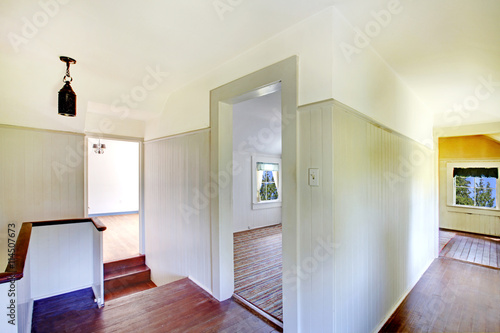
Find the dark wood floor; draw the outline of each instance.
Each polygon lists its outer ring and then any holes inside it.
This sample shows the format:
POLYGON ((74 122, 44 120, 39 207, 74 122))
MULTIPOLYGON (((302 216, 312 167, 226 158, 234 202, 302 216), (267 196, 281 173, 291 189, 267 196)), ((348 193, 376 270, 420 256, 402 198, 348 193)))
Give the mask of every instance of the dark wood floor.
POLYGON ((457 231, 440 253, 440 256, 469 262, 496 268, 500 268, 500 238, 486 236, 460 232, 457 231))
POLYGON ((379 332, 500 332, 500 270, 476 265, 447 258, 441 257, 434 261, 426 272, 407 297, 379 332))
POLYGON ((59 296, 56 302, 51 302, 46 311, 39 307, 34 320, 37 324, 36 332, 69 332, 73 333, 82 332, 146 332, 150 333, 177 332, 225 332, 229 333, 242 332, 277 332, 271 326, 247 310, 232 299, 222 302, 218 302, 202 289, 186 278, 175 282, 136 294, 124 297, 107 302, 104 308, 100 309, 78 305, 79 311, 58 311, 57 309, 68 309, 68 305, 72 301, 59 296))

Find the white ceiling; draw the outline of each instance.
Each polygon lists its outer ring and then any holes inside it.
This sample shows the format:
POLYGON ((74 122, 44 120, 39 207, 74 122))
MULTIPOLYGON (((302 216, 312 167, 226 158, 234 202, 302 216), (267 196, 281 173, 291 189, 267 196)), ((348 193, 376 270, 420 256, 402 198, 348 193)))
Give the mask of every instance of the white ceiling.
MULTIPOLYGON (((0 4, 0 31, 3 37, 0 43, 0 69, 1 73, 0 114, 2 121, 16 124, 32 118, 34 110, 41 117, 52 117, 57 106, 56 93, 62 86, 65 65, 57 59, 59 55, 72 56, 78 63, 71 67, 74 89, 78 96, 78 110, 99 113, 112 113, 111 104, 124 105, 116 102, 136 88, 139 93, 148 71, 157 70, 164 74, 160 87, 147 91, 147 98, 133 107, 129 117, 142 120, 150 119, 162 111, 169 94, 269 37, 329 6, 335 5, 353 26, 362 28, 373 19, 371 12, 387 8, 389 2, 380 0, 276 0, 272 1, 216 0, 155 1, 143 2, 129 0, 117 1, 87 1, 65 0, 26 1, 2 0, 0 4), (15 48, 9 40, 13 35, 23 36, 23 27, 26 38, 15 48), (41 3, 53 3, 51 16, 44 14, 41 3), (26 30, 26 21, 39 24, 35 31, 26 30), (228 11, 219 14, 214 6, 226 4, 228 11)), ((491 96, 481 102, 477 109, 461 114, 462 124, 500 121, 500 19, 500 0, 425 0, 419 1, 401 0, 402 12, 392 17, 391 21, 370 43, 380 55, 436 115, 436 125, 448 125, 442 115, 456 104, 463 104, 469 96, 474 96, 480 77, 499 82, 491 96)))
MULTIPOLYGON (((381 56, 435 114, 435 126, 447 126, 496 121, 500 121, 500 0, 450 0, 424 1, 400 0, 402 11, 391 18, 390 24, 381 31, 380 35, 371 40, 371 44, 381 56), (474 106, 475 90, 481 82, 478 77, 490 78, 498 83, 493 93, 486 99, 481 99, 479 105, 470 111, 464 109, 469 106, 474 106), (449 110, 459 110, 463 106, 462 114, 452 113, 444 114, 449 110), (459 116, 460 122, 455 121, 459 116), (446 120, 453 117, 453 121, 446 120)), ((347 2, 341 1, 336 6, 354 26, 364 28, 367 22, 373 21, 372 11, 387 9, 389 1, 374 0, 370 1, 352 0, 347 2)))

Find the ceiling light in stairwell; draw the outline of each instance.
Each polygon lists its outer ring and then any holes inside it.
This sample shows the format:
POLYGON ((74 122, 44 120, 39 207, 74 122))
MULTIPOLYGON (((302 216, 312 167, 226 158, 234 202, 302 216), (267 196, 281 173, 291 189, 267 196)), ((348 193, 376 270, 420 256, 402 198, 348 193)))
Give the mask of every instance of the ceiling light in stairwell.
POLYGON ((75 64, 77 61, 69 57, 64 56, 60 56, 60 60, 66 63, 66 73, 63 78, 64 86, 60 90, 58 94, 58 114, 63 116, 74 117, 76 116, 76 95, 72 88, 70 84, 73 80, 70 74, 69 70, 70 64, 75 64))
POLYGON ((104 154, 104 150, 106 147, 106 145, 105 144, 101 144, 100 139, 99 140, 98 144, 93 144, 93 148, 95 153, 98 154, 104 154))

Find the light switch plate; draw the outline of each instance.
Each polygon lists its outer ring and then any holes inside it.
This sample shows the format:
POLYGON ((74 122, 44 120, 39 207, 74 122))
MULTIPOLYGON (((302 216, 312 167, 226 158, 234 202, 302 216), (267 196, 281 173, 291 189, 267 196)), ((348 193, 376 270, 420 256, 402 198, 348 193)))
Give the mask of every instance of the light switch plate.
POLYGON ((312 186, 319 186, 319 169, 317 168, 309 168, 309 185, 312 186))

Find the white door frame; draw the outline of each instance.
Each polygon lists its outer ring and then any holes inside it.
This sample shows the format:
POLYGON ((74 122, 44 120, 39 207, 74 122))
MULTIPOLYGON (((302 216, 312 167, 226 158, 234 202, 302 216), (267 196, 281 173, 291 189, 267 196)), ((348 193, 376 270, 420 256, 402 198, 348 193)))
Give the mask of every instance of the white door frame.
MULTIPOLYGON (((297 218, 298 214, 297 187, 297 70, 298 59, 295 55, 284 60, 222 86, 211 91, 210 110, 211 132, 210 154, 211 187, 216 194, 211 201, 212 276, 212 293, 220 301, 230 298, 234 291, 233 235, 232 216, 233 212, 232 193, 232 164, 233 159, 232 128, 232 104, 254 97, 256 92, 281 81, 282 115, 282 166, 283 186, 282 190, 283 254, 283 272, 293 276, 298 265, 297 242, 297 218)), ((297 327, 297 279, 288 279, 283 284, 283 305, 284 327, 285 331, 295 331, 297 327)))
POLYGON ((145 254, 145 250, 144 207, 144 143, 142 138, 130 137, 91 133, 86 133, 85 138, 85 169, 84 173, 85 191, 84 197, 85 203, 84 202, 85 217, 88 217, 88 154, 87 156, 89 139, 98 139, 122 141, 135 142, 139 143, 139 216, 139 254, 145 254))

